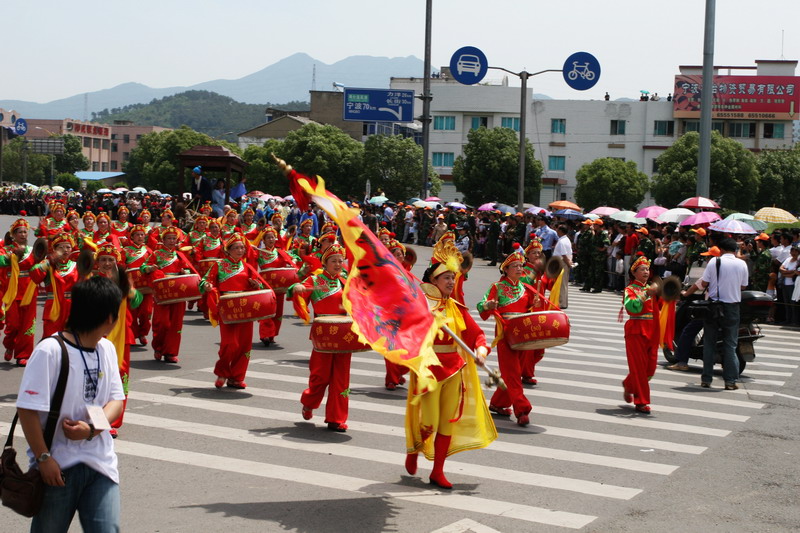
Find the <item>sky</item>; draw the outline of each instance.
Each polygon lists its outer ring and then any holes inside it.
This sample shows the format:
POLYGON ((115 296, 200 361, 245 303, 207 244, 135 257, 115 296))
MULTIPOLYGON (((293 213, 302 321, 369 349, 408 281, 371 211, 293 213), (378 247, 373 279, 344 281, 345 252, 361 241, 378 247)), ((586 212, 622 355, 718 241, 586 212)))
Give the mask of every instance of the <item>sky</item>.
MULTIPOLYGON (((99 0, 3 0, 4 47, 0 80, 0 99, 17 99, 42 103, 87 92, 110 88, 125 82, 138 82, 154 88, 189 85, 210 80, 242 78, 299 51, 328 65, 352 55, 424 58, 425 0, 137 0, 130 2, 99 0)), ((545 73, 528 80, 534 92, 561 99, 600 99, 607 91, 612 98, 638 98, 641 89, 667 96, 680 65, 702 65, 705 1, 663 2, 643 0, 433 0, 432 33, 432 66, 448 65, 453 52, 466 45, 482 49, 490 64, 517 72, 561 69, 567 56, 581 50, 597 56, 603 72, 595 87, 587 91, 576 91, 568 87, 559 73, 545 73)), ((716 0, 715 65, 753 66, 756 59, 800 59, 800 0, 716 0)), ((486 80, 500 80, 503 74, 490 70, 486 80)))

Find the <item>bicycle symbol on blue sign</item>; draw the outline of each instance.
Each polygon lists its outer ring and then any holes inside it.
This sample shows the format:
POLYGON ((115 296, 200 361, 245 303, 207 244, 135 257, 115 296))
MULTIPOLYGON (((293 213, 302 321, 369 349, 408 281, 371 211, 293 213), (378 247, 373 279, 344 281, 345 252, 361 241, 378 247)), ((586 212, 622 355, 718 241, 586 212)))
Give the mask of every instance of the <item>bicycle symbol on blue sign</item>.
POLYGON ((591 88, 598 82, 601 71, 599 62, 593 55, 586 52, 576 52, 568 57, 563 66, 562 72, 565 82, 572 88, 576 90, 587 90, 591 88))
POLYGON ((573 68, 568 74, 569 80, 576 80, 578 76, 589 81, 594 80, 595 74, 589 67, 589 62, 583 63, 585 64, 579 66, 577 61, 573 61, 573 68))
POLYGON ((18 118, 14 124, 14 132, 19 136, 23 135, 27 132, 28 128, 27 123, 24 119, 18 118))

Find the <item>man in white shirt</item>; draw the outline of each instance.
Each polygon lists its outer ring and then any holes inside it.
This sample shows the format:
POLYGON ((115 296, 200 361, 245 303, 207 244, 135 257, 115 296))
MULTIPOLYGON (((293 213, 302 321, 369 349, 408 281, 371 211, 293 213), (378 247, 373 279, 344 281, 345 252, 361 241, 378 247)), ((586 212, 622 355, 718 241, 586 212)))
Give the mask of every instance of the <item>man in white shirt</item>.
POLYGON ((559 258, 563 267, 563 272, 560 292, 559 295, 559 307, 562 309, 567 309, 568 303, 568 292, 570 273, 572 266, 572 257, 573 255, 572 244, 567 234, 568 230, 566 224, 560 224, 556 230, 558 240, 553 250, 553 256, 559 258))
POLYGON ((700 281, 701 285, 706 288, 709 299, 721 302, 722 316, 716 320, 706 320, 704 328, 703 348, 704 346, 703 371, 701 378, 701 387, 710 388, 717 351, 717 339, 721 329, 723 373, 726 391, 739 389, 736 383, 739 377, 739 366, 736 354, 740 313, 741 292, 748 286, 748 269, 746 263, 735 256, 737 244, 733 239, 725 238, 718 245, 722 253, 720 257, 708 263, 700 281))

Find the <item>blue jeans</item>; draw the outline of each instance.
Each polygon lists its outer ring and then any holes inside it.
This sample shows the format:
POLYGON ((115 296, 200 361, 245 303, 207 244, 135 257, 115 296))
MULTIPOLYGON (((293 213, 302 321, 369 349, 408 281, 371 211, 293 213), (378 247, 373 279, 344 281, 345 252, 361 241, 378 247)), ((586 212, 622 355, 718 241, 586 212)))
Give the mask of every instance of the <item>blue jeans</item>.
POLYGON ((713 379, 713 372, 716 356, 716 343, 719 332, 721 332, 722 350, 723 376, 725 383, 735 383, 739 376, 739 365, 736 351, 740 318, 740 303, 722 303, 723 317, 716 322, 706 321, 704 327, 703 350, 703 370, 701 378, 702 383, 711 383, 713 379))
POLYGON ((76 510, 79 515, 79 519, 84 533, 118 533, 120 529, 119 521, 120 513, 120 497, 119 486, 110 479, 82 463, 80 463, 63 471, 66 481, 66 487, 46 486, 42 506, 38 514, 33 517, 30 533, 67 533, 76 510))
POLYGON ((683 364, 687 364, 689 360, 693 344, 696 336, 703 328, 706 323, 702 320, 692 320, 686 324, 686 325, 682 331, 676 345, 675 355, 676 363, 683 364))

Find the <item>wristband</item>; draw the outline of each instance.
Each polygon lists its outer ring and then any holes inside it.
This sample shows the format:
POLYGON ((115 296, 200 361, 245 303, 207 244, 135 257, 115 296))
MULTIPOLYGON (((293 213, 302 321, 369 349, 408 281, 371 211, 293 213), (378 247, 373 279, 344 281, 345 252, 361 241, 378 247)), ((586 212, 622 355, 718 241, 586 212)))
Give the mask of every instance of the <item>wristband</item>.
POLYGON ((95 426, 90 422, 88 422, 89 430, 90 428, 90 433, 86 440, 87 441, 91 441, 94 437, 95 430, 95 426))

